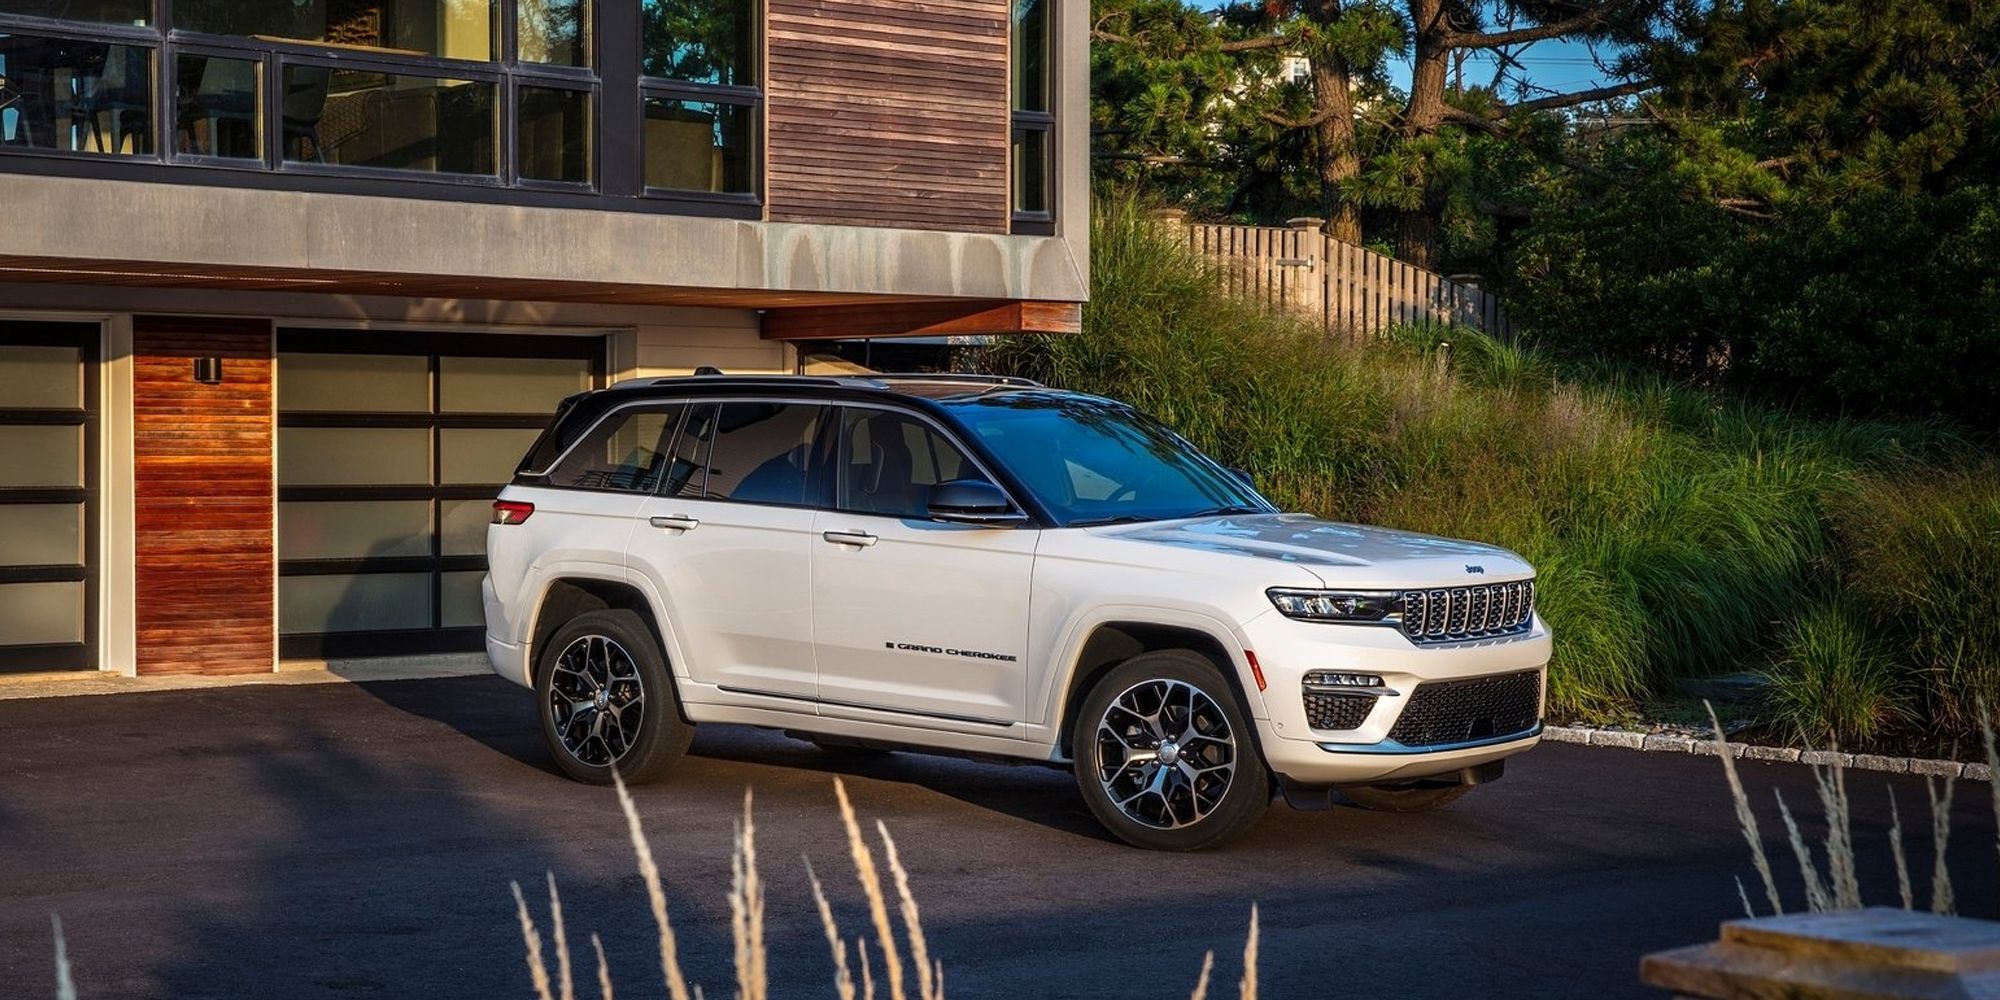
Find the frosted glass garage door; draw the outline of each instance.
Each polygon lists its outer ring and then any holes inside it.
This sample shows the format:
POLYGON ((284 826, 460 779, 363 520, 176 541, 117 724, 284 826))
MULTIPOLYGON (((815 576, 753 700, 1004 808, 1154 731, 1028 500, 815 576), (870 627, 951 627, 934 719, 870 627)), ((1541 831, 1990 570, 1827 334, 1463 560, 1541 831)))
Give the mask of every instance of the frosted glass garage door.
POLYGON ((98 329, 95 325, 0 323, 0 672, 95 668, 93 647, 95 403, 93 376, 98 329))

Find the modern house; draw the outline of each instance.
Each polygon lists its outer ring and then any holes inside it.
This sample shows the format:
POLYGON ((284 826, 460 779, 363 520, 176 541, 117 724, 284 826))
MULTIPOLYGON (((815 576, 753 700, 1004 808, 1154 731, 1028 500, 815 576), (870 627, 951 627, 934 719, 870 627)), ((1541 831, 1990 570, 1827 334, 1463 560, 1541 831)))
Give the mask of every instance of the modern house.
POLYGON ((478 649, 488 503, 561 396, 620 379, 716 366, 731 372, 793 372, 814 340, 1074 330, 1087 289, 1086 4, 1081 0, 0 0, 0 671, 99 670, 144 674, 269 672, 285 661, 478 649))

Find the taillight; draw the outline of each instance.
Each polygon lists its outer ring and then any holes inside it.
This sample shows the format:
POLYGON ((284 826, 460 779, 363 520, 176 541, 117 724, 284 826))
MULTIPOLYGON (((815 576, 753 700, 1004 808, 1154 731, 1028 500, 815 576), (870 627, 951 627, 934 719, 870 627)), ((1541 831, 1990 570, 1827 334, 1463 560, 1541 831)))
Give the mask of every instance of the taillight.
POLYGON ((497 525, 511 525, 524 523, 534 512, 535 508, 532 503, 518 501, 496 500, 493 504, 493 512, 491 523, 497 525))

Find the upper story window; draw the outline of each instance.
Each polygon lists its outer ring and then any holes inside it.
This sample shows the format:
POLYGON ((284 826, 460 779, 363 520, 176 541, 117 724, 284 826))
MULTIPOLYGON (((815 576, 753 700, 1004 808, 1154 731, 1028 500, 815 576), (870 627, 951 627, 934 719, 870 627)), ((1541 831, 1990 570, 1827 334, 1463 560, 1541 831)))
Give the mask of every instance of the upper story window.
POLYGON ((643 103, 642 148, 646 189, 754 196, 758 188, 756 152, 759 129, 758 40, 753 5, 737 0, 642 0, 639 63, 643 103))
POLYGON ((405 182, 453 183, 469 199, 558 203, 611 196, 753 218, 760 203, 759 5, 751 0, 644 0, 600 5, 593 0, 0 0, 0 156, 82 157, 145 166, 221 169, 250 186, 422 193, 405 182), (480 195, 478 188, 534 192, 480 195))
POLYGON ((1050 234, 1054 233, 1054 92, 1052 16, 1054 0, 1012 0, 1011 73, 1012 106, 1011 187, 1013 230, 1018 233, 1050 234))

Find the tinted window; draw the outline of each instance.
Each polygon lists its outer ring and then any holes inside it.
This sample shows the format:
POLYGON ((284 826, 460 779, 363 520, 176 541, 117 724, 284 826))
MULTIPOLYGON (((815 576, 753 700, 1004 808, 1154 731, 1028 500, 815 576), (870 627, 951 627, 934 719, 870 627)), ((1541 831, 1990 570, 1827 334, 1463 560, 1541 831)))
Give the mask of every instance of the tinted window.
POLYGON ((548 476, 549 485, 577 488, 652 493, 660 487, 669 464, 667 451, 684 407, 675 405, 660 408, 628 409, 608 417, 586 434, 548 476))
POLYGON ((681 494, 754 503, 798 505, 806 502, 812 444, 826 409, 822 407, 804 404, 734 402, 722 403, 709 431, 713 438, 708 453, 705 482, 700 493, 681 494))
POLYGON ((880 410, 844 409, 837 459, 839 481, 837 503, 838 509, 903 518, 926 516, 928 489, 932 484, 963 478, 981 478, 976 468, 950 442, 921 420, 905 415, 880 410))
POLYGON ((1170 519, 1228 512, 1266 512, 1273 508, 1254 490, 1161 424, 1113 401, 1053 392, 1008 392, 948 403, 960 423, 1065 525, 1170 519))

